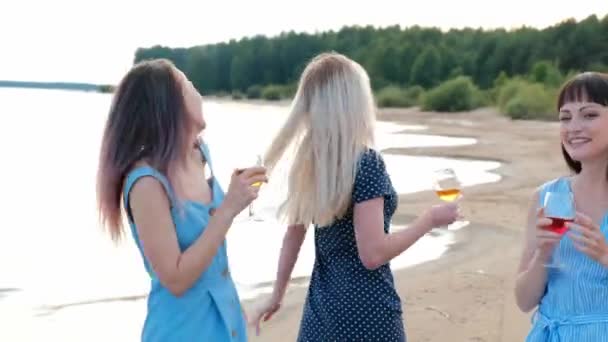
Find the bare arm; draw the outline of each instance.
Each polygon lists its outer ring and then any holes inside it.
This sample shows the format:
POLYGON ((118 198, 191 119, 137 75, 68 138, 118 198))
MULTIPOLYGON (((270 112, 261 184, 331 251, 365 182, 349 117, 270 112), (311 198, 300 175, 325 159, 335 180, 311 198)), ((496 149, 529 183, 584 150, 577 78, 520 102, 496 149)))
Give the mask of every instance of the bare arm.
MULTIPOLYGON (((525 244, 518 270, 515 289, 515 296, 518 307, 524 312, 528 312, 535 308, 540 302, 545 292, 547 281, 547 271, 544 264, 550 257, 551 248, 560 240, 558 239, 551 244, 553 240, 546 241, 548 249, 544 251, 538 248, 538 231, 537 224, 544 222, 539 220, 542 213, 538 207, 538 198, 539 194, 537 190, 534 195, 529 208, 525 238, 525 244)), ((541 232, 545 234, 551 239, 551 232, 541 232)))
POLYGON ((289 226, 284 236, 283 243, 281 249, 277 273, 276 282, 274 286, 274 295, 281 299, 284 295, 294 267, 298 258, 299 252, 306 235, 306 228, 302 225, 292 225, 294 226, 289 226))
POLYGON ((232 189, 235 178, 243 182, 265 181, 265 176, 245 177, 239 178, 234 175, 231 184, 232 200, 225 200, 210 219, 206 228, 199 238, 188 248, 182 252, 179 247, 175 231, 175 227, 170 214, 170 202, 164 189, 159 181, 150 177, 144 177, 135 184, 130 193, 130 206, 132 214, 142 246, 144 254, 163 285, 176 296, 180 296, 187 291, 207 268, 217 252, 218 248, 222 243, 235 215, 249 202, 257 196, 257 191, 240 183, 238 189, 232 189))
POLYGON ((384 233, 384 218, 383 211, 384 201, 383 197, 379 197, 356 204, 354 210, 354 223, 357 246, 360 258, 364 266, 368 269, 373 270, 385 264, 406 250, 431 229, 435 226, 444 224, 443 221, 435 222, 434 215, 438 215, 440 220, 448 220, 445 222, 453 222, 457 214, 457 207, 453 204, 446 204, 434 207, 431 211, 427 212, 416 219, 408 228, 394 233, 388 234, 384 233))

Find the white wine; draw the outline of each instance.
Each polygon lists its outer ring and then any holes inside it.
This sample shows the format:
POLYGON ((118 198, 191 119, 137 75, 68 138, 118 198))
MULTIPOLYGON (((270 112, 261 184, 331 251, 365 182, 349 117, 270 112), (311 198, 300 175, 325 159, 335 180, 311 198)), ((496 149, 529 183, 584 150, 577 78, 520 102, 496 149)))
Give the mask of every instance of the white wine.
POLYGON ((437 190, 436 192, 439 198, 444 201, 448 202, 452 202, 459 198, 461 193, 460 189, 454 188, 455 189, 451 189, 437 190))
MULTIPOLYGON (((263 164, 262 157, 259 155, 257 155, 256 167, 257 166, 262 166, 263 164)), ((256 182, 251 185, 255 187, 260 187, 262 184, 262 182, 256 182)))

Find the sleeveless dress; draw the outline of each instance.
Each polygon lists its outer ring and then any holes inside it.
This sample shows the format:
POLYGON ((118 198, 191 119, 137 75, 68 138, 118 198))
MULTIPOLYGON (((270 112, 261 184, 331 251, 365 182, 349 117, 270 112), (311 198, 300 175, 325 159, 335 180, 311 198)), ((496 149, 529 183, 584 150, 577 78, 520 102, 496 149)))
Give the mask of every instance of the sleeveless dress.
MULTIPOLYGON (((145 268, 151 278, 151 288, 147 302, 147 313, 141 337, 142 342, 213 341, 247 341, 246 326, 239 298, 228 268, 226 241, 221 245, 208 268, 201 275, 190 289, 178 298, 161 284, 144 255, 135 225, 129 215, 131 232, 142 257, 145 268)), ((225 195, 214 175, 210 184, 212 191, 212 201, 208 204, 192 201, 182 201, 177 208, 174 194, 166 177, 156 170, 147 166, 134 169, 127 176, 124 189, 124 203, 128 213, 129 193, 135 182, 143 177, 154 177, 164 186, 171 203, 171 213, 180 249, 183 252, 196 241, 206 228, 210 217, 210 210, 219 207, 225 195)), ((207 145, 201 143, 200 148, 202 155, 212 171, 211 159, 207 145)))
MULTIPOLYGON (((608 341, 608 269, 586 255, 575 249, 573 242, 568 236, 564 235, 555 251, 564 269, 548 268, 548 278, 545 293, 536 312, 533 316, 531 330, 526 340, 528 342, 593 342, 608 341)), ((545 195, 548 191, 555 192, 571 192, 570 178, 559 178, 544 184, 541 189, 539 198, 541 207, 545 195)), ((604 236, 608 236, 608 215, 604 215, 600 226, 604 236)))
POLYGON ((353 204, 380 197, 384 197, 384 232, 388 234, 391 220, 397 206, 398 198, 386 170, 381 154, 370 148, 361 155, 358 165, 352 196, 352 203, 346 215, 327 227, 315 227, 315 261, 305 304, 298 338, 298 342, 346 342, 369 341, 402 342, 406 340, 402 316, 401 300, 395 289, 392 272, 388 263, 374 270, 366 269, 359 258, 353 223, 353 204))

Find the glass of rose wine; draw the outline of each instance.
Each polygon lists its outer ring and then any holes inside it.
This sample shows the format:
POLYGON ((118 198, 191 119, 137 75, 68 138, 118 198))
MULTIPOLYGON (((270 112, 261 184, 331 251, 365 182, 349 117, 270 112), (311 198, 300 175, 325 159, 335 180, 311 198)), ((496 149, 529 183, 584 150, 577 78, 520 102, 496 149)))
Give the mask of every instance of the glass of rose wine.
MULTIPOLYGON (((455 171, 450 168, 444 168, 446 169, 441 169, 434 172, 434 183, 435 191, 437 195, 442 201, 447 202, 453 202, 461 198, 462 194, 461 189, 461 183, 456 175, 455 171)), ((455 225, 459 225, 455 222, 447 226, 448 230, 455 225)))
MULTIPOLYGON (((576 214, 572 192, 546 192, 544 199, 544 215, 552 221, 550 225, 543 228, 563 236, 567 232, 568 228, 566 224, 569 222, 573 222, 576 214)), ((559 268, 563 267, 559 260, 559 243, 553 252, 551 263, 545 264, 546 267, 559 268)))

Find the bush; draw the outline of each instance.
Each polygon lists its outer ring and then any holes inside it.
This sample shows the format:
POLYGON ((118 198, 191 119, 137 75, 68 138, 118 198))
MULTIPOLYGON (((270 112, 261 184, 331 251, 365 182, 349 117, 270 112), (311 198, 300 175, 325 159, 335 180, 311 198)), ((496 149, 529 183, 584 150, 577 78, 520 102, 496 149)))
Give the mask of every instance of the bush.
POLYGON ((422 96, 421 102, 423 110, 442 111, 452 112, 469 110, 480 107, 483 103, 483 96, 480 90, 472 81, 470 77, 460 76, 459 77, 449 80, 430 90, 422 96))
POLYGON ((508 81, 500 90, 498 106, 502 113, 513 119, 529 119, 550 120, 556 117, 554 106, 555 99, 557 94, 556 88, 550 88, 538 83, 532 83, 519 79, 508 81))
POLYGON ((261 92, 261 97, 266 100, 270 100, 272 101, 279 100, 283 97, 282 95, 284 91, 283 86, 275 85, 269 85, 265 87, 264 87, 261 92))
POLYGON ((590 71, 606 73, 608 73, 608 65, 603 64, 601 63, 597 63, 597 62, 589 65, 587 69, 590 71))
POLYGON ((232 93, 226 92, 228 91, 220 90, 222 91, 218 91, 214 93, 215 96, 221 98, 227 97, 232 95, 230 94, 232 93))
POLYGON ((563 76, 559 70, 554 64, 547 61, 539 61, 534 64, 530 72, 530 80, 533 82, 540 83, 550 87, 559 87, 563 80, 563 76))
POLYGON ((281 86, 282 88, 282 97, 285 98, 292 98, 295 94, 297 91, 298 84, 296 83, 291 83, 293 84, 289 84, 281 86))
POLYGON ((505 109, 507 102, 514 98, 517 94, 530 83, 520 78, 514 78, 507 81, 501 86, 497 89, 498 94, 497 97, 496 104, 501 110, 505 109))
POLYGON ((98 91, 102 93, 112 93, 115 91, 116 87, 113 85, 99 85, 98 87, 98 91))
POLYGON ((246 95, 248 99, 258 99, 262 97, 262 87, 258 85, 253 85, 247 88, 246 95))
POLYGON ((378 106, 383 107, 411 107, 416 105, 419 103, 419 99, 421 95, 424 91, 422 87, 418 86, 409 87, 404 89, 397 86, 389 86, 382 89, 377 93, 376 97, 378 106))
POLYGON ((232 92, 232 96, 231 94, 233 100, 241 100, 245 97, 243 93, 240 91, 236 90, 232 92))

